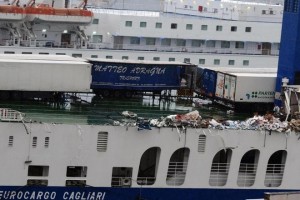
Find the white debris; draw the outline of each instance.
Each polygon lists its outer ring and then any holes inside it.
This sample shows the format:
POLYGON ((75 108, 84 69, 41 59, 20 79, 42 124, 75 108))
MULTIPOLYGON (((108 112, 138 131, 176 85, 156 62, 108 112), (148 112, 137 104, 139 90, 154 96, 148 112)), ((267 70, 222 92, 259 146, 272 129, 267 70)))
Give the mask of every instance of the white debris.
POLYGON ((129 111, 123 111, 121 114, 126 117, 131 118, 136 118, 137 116, 137 114, 133 112, 129 111))
MULTIPOLYGON (((208 128, 218 129, 223 130, 223 129, 246 130, 262 130, 282 132, 286 132, 291 130, 291 129, 300 131, 300 120, 292 120, 290 123, 286 122, 282 122, 271 114, 269 113, 263 116, 256 114, 253 117, 243 121, 226 120, 224 121, 212 119, 203 119, 200 115, 198 110, 197 110, 184 114, 170 115, 166 117, 162 117, 157 119, 152 119, 141 121, 134 112, 126 111, 122 112, 123 116, 131 118, 136 118, 137 123, 124 123, 128 126, 136 126, 138 125, 143 127, 143 129, 147 129, 151 130, 150 126, 151 127, 181 127, 208 128)), ((114 125, 124 125, 124 124, 114 120, 114 125)))

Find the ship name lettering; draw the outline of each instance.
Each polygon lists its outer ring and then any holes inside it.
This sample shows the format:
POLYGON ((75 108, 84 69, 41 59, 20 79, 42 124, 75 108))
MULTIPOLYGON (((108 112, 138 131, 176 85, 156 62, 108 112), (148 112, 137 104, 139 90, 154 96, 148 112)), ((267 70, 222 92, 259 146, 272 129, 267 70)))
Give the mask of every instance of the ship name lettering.
POLYGON ((106 193, 104 192, 65 192, 63 195, 63 199, 66 200, 104 200, 105 196, 106 193))
POLYGON ((56 192, 47 192, 37 191, 39 192, 31 191, 33 192, 27 191, 7 191, 0 191, 0 199, 6 199, 17 200, 21 199, 38 200, 42 200, 55 199, 56 197, 56 192))

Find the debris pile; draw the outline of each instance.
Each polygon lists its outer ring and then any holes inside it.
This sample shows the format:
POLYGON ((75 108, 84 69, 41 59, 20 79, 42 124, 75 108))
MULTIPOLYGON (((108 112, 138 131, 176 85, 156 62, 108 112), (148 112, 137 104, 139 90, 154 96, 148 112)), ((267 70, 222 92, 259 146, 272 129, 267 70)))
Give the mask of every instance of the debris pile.
POLYGON ((300 132, 300 119, 292 119, 289 124, 290 124, 291 129, 295 131, 296 132, 300 132))
MULTIPOLYGON (((263 116, 256 114, 251 118, 244 121, 222 120, 216 120, 211 118, 207 119, 202 119, 202 118, 197 110, 184 114, 170 115, 166 117, 162 117, 157 119, 146 119, 138 117, 136 114, 129 111, 125 111, 122 113, 130 113, 131 118, 136 116, 136 123, 126 124, 128 126, 138 126, 139 130, 143 129, 147 129, 151 130, 151 127, 178 127, 185 126, 183 127, 204 128, 209 128, 222 130, 226 129, 241 130, 261 130, 283 132, 289 132, 294 129, 296 132, 300 132, 300 119, 294 119, 290 122, 282 121, 280 119, 269 113, 263 116)), ((115 123, 115 125, 125 125, 125 124, 115 123)), ((128 116, 129 115, 123 115, 128 116)))
POLYGON ((164 118, 157 119, 153 119, 150 121, 150 125, 154 127, 159 127, 178 126, 184 126, 199 127, 200 122, 201 124, 201 119, 202 119, 198 111, 196 110, 185 114, 170 115, 164 118))
POLYGON ((195 105, 195 107, 200 107, 200 106, 212 104, 212 101, 208 99, 203 99, 197 98, 199 99, 195 99, 193 102, 195 105))

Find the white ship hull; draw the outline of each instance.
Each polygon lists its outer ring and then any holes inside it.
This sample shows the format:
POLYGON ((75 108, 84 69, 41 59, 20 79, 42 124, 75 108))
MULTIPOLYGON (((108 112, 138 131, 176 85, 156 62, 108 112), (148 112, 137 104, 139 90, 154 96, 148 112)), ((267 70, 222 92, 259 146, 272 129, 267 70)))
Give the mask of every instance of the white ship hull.
MULTIPOLYGON (((108 197, 118 190, 124 190, 125 194, 134 194, 139 190, 148 192, 161 191, 161 194, 153 195, 168 200, 163 191, 171 195, 174 188, 179 189, 175 193, 179 195, 187 195, 188 191, 193 191, 189 199, 195 199, 195 197, 202 197, 208 199, 209 194, 213 193, 225 195, 226 191, 230 194, 227 199, 236 199, 235 194, 240 198, 242 194, 256 194, 266 191, 273 191, 298 190, 300 183, 296 169, 300 168, 297 149, 298 143, 298 137, 294 132, 289 134, 265 131, 227 130, 200 129, 188 128, 185 133, 175 128, 152 128, 152 130, 139 130, 134 127, 87 125, 77 125, 34 123, 0 123, 1 137, 0 144, 1 148, 0 155, 2 162, 0 173, 0 184, 4 195, 4 190, 14 190, 13 186, 23 186, 28 184, 28 180, 32 179, 47 180, 47 185, 50 191, 57 187, 61 190, 65 190, 62 195, 70 190, 61 188, 66 186, 66 180, 80 180, 86 183, 88 191, 98 187, 97 191, 107 193, 105 199, 123 199, 119 198, 108 197), (155 182, 151 185, 140 185, 138 181, 142 177, 138 177, 140 161, 145 151, 154 147, 161 149, 157 160, 155 182), (189 157, 185 156, 186 171, 183 180, 179 186, 171 177, 167 178, 170 168, 170 158, 175 151, 184 148, 189 149, 189 157), (243 174, 252 177, 241 180, 242 174, 240 166, 242 157, 251 149, 259 152, 256 158, 257 171, 255 176, 247 171, 243 174), (212 169, 214 156, 222 150, 233 151, 227 164, 228 168, 227 177, 223 178, 224 172, 212 169), (116 184, 112 172, 114 167, 132 168, 132 176, 128 177, 130 184, 121 185, 116 184), (266 170, 270 167, 269 159, 276 151, 282 151, 286 153, 285 162, 281 164, 280 172, 266 170), (86 166, 86 176, 73 178, 67 177, 66 170, 68 166, 86 166), (48 176, 29 176, 29 166, 48 166, 48 176), (99 133, 108 133, 106 150, 99 151, 99 146, 102 141, 97 138, 99 133), (199 137, 205 136, 205 143, 200 143, 199 137), (48 145, 44 142, 48 136, 48 145), (215 191, 217 187, 219 192, 215 191)), ((31 190, 33 186, 26 186, 24 191, 31 190)), ((82 195, 83 188, 79 186, 82 195)), ((43 194, 48 190, 43 188, 43 194)))

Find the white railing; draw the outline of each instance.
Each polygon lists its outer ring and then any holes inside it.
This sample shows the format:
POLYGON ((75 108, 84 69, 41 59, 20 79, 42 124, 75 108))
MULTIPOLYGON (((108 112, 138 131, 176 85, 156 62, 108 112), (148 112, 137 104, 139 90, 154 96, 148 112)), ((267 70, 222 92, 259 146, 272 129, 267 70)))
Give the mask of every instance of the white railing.
MULTIPOLYGON (((151 11, 135 10, 125 10, 127 9, 122 10, 116 9, 106 9, 90 8, 89 11, 90 9, 93 13, 108 14, 112 15, 129 16, 136 16, 153 17, 158 17, 160 16, 160 12, 155 11, 151 11)), ((143 6, 145 6, 144 4, 143 6)))
POLYGON ((167 176, 167 184, 175 186, 182 185, 185 179, 188 162, 170 162, 169 165, 167 176))
POLYGON ((209 184, 212 186, 224 186, 226 184, 229 170, 230 166, 230 163, 213 163, 211 169, 209 184))
MULTIPOLYGON (((189 46, 191 47, 183 46, 172 46, 150 45, 145 45, 123 44, 114 44, 114 47, 111 49, 126 50, 148 51, 170 52, 179 52, 200 53, 204 53, 225 54, 236 54, 257 55, 270 55, 274 56, 274 55, 278 56, 279 54, 279 50, 267 49, 257 49, 257 47, 234 48, 233 47, 229 48, 219 48, 207 47, 204 45, 200 47, 195 47, 189 46)), ((89 43, 88 46, 91 49, 107 48, 111 48, 109 43, 89 43)))
POLYGON ((281 185, 282 180, 284 172, 285 164, 268 164, 266 172, 265 182, 265 186, 268 187, 277 187, 281 185))
POLYGON ((225 0, 225 2, 234 2, 238 4, 238 3, 242 3, 244 2, 248 4, 259 5, 265 4, 270 5, 283 5, 284 1, 280 0, 225 0))
MULTIPOLYGON (((90 42, 88 43, 87 44, 87 48, 92 49, 97 49, 108 48, 112 48, 112 45, 114 44, 110 43, 98 43, 90 42)), ((122 44, 117 44, 115 49, 122 49, 122 44), (121 48, 118 48, 119 47, 121 48)))
MULTIPOLYGON (((199 47, 187 46, 163 46, 158 44, 154 45, 147 45, 114 43, 115 44, 109 43, 101 43, 87 42, 87 49, 103 49, 122 50, 145 51, 171 52, 177 52, 198 53, 202 53, 225 54, 258 55, 262 55, 279 56, 279 49, 259 49, 255 46, 256 47, 234 48, 235 47, 227 48, 222 48, 206 47, 205 44, 199 47)), ((75 41, 70 44, 50 41, 46 41, 36 41, 36 47, 59 48, 81 48, 75 41)), ((3 40, 1 43, 2 46, 12 46, 14 41, 9 40, 3 40)), ((21 46, 25 47, 29 47, 29 41, 23 40, 21 42, 21 46)))
POLYGON ((25 114, 18 111, 7 108, 0 108, 0 121, 7 121, 18 122, 22 121, 25 115, 25 114))
POLYGON ((255 181, 256 176, 257 164, 243 163, 241 163, 240 166, 238 175, 238 179, 237 182, 238 186, 243 187, 248 187, 253 185, 255 181))

